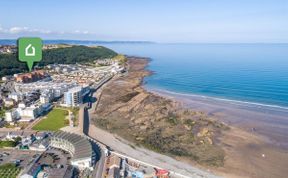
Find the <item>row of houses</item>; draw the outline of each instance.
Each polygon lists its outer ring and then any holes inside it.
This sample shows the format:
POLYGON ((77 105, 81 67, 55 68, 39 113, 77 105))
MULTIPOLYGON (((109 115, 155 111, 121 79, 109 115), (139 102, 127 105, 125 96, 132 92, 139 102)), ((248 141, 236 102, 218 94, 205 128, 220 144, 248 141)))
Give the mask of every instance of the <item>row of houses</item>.
POLYGON ((18 50, 17 49, 16 45, 0 45, 0 54, 7 54, 14 53, 18 50))
POLYGON ((34 71, 29 73, 20 74, 16 74, 15 77, 16 82, 20 82, 25 83, 33 82, 43 79, 47 77, 49 77, 49 75, 42 70, 36 70, 38 71, 34 71))
POLYGON ((19 103, 18 107, 5 112, 5 121, 10 122, 18 121, 23 122, 28 122, 35 119, 39 116, 46 112, 47 112, 52 109, 52 105, 49 103, 42 104, 32 105, 28 107, 23 103, 19 103))

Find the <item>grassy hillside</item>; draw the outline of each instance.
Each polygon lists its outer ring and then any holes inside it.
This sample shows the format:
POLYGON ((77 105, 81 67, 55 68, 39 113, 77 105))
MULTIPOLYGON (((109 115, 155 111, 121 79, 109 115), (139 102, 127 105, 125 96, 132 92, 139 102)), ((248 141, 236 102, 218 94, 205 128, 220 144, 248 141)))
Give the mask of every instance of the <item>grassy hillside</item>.
MULTIPOLYGON (((38 63, 39 66, 43 66, 48 64, 52 64, 56 63, 61 64, 75 64, 76 62, 80 63, 87 62, 91 62, 95 60, 100 60, 106 58, 111 58, 117 55, 117 53, 107 48, 101 46, 97 47, 77 46, 73 46, 71 47, 54 49, 46 50, 43 51, 43 56, 42 61, 38 63)), ((29 70, 28 69, 25 63, 19 62, 17 58, 17 54, 0 54, 0 77, 6 75, 10 75, 16 73, 22 72, 26 72, 29 70)))

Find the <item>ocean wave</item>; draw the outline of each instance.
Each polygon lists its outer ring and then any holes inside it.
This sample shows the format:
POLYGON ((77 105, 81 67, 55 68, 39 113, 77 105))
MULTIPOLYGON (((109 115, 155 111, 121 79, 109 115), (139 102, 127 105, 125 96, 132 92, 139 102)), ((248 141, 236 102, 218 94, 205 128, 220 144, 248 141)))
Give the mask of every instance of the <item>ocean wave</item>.
POLYGON ((288 112, 288 107, 277 105, 270 104, 256 103, 258 102, 245 101, 229 99, 215 97, 202 95, 187 93, 183 93, 167 90, 166 89, 152 88, 148 87, 150 88, 147 88, 149 91, 159 93, 159 94, 163 93, 181 96, 190 97, 195 97, 205 99, 210 99, 210 100, 226 102, 226 103, 238 105, 243 106, 253 106, 256 108, 267 109, 271 109, 275 111, 276 109, 279 111, 288 112))

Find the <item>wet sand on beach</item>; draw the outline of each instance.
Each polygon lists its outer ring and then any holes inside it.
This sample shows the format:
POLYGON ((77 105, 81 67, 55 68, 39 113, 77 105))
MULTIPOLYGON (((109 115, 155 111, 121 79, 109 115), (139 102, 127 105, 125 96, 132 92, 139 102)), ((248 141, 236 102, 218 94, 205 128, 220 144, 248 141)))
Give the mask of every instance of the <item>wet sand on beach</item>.
POLYGON ((185 94, 179 94, 172 92, 163 90, 153 89, 147 89, 159 95, 170 98, 182 103, 186 107, 203 111, 207 113, 211 116, 218 120, 222 121, 230 125, 239 127, 246 131, 266 138, 268 142, 272 143, 273 145, 278 146, 284 149, 288 149, 288 110, 280 108, 275 108, 268 106, 253 104, 254 103, 249 104, 249 103, 218 99, 209 97, 193 95, 185 94))
POLYGON ((276 108, 265 106, 260 106, 256 104, 240 103, 231 101, 219 100, 208 97, 193 95, 179 94, 163 90, 147 89, 149 91, 159 95, 182 103, 185 107, 206 112, 215 119, 223 122, 230 126, 231 128, 224 136, 221 140, 221 144, 225 151, 226 155, 225 163, 224 167, 213 170, 226 177, 241 178, 239 177, 272 178, 283 178, 287 177, 288 173, 287 167, 288 163, 288 114, 286 110, 281 108, 276 108))

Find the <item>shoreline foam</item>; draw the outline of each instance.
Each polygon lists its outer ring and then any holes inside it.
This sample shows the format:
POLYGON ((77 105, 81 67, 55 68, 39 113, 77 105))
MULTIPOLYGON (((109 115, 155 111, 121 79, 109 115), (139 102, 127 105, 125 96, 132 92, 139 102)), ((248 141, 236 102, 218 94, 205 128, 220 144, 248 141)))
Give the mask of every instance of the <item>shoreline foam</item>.
POLYGON ((182 103, 185 107, 199 111, 203 111, 209 115, 209 117, 225 123, 230 126, 231 129, 225 132, 219 143, 226 153, 224 167, 216 169, 210 168, 216 173, 224 177, 238 178, 243 177, 251 177, 272 178, 284 177, 288 173, 285 166, 287 163, 288 157, 287 153, 288 145, 288 119, 287 108, 272 107, 256 103, 242 102, 234 102, 230 100, 220 99, 204 96, 184 94, 183 93, 171 92, 163 90, 156 91, 156 88, 150 88, 144 83, 142 86, 143 89, 156 95, 182 103))
POLYGON ((233 126, 239 127, 244 130, 262 137, 270 144, 277 147, 281 148, 288 149, 288 108, 276 107, 255 103, 245 102, 230 100, 222 99, 206 96, 173 92, 161 89, 153 88, 148 88, 144 86, 146 90, 158 95, 169 98, 174 99, 182 103, 186 107, 204 111, 218 120, 226 123, 233 126))
POLYGON ((193 97, 203 98, 203 99, 219 101, 241 106, 255 106, 255 108, 259 108, 264 109, 273 110, 281 112, 286 112, 288 115, 288 107, 278 105, 266 104, 256 102, 244 101, 239 100, 227 99, 223 98, 215 97, 204 95, 189 93, 184 93, 172 91, 164 89, 153 88, 151 87, 146 87, 144 84, 144 88, 149 91, 159 93, 165 93, 169 94, 182 96, 193 97))

